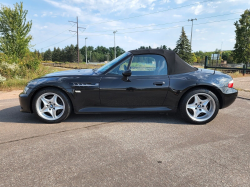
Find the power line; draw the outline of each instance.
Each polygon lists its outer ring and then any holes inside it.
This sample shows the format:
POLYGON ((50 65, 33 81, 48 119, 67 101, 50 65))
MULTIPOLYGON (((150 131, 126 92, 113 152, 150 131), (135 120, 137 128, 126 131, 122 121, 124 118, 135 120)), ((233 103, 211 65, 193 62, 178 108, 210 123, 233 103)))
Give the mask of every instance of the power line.
POLYGON ((63 31, 62 32, 55 35, 54 36, 47 39, 41 42, 36 44, 37 45, 38 45, 47 41, 63 33, 73 27, 75 24, 74 25, 67 29, 63 31))
POLYGON ((111 22, 118 21, 122 20, 135 18, 140 17, 141 17, 153 14, 164 12, 168 11, 182 8, 190 6, 197 5, 197 3, 203 3, 212 1, 214 0, 204 0, 206 1, 198 2, 191 4, 181 6, 173 8, 165 9, 167 10, 158 11, 150 13, 140 15, 136 16, 129 17, 120 19, 114 20, 109 21, 101 22, 90 24, 88 26, 99 24, 111 22))
POLYGON ((66 39, 51 45, 44 47, 43 46, 43 50, 44 48, 48 48, 52 46, 56 46, 55 45, 65 41, 71 38, 75 37, 75 35, 72 36, 66 39))
MULTIPOLYGON (((132 32, 118 33, 119 34, 133 33, 140 32, 148 31, 152 31, 166 29, 168 28, 160 28, 158 29, 153 29, 155 30, 150 29, 150 30, 136 31, 132 32)), ((199 25, 211 23, 218 22, 220 22, 232 20, 238 19, 240 18, 235 18, 231 19, 217 21, 208 22, 196 24, 193 25, 199 25)), ((191 26, 189 25, 183 25, 186 26, 191 26)), ((177 27, 181 27, 183 26, 179 26, 177 27)))
MULTIPOLYGON (((138 31, 130 32, 118 33, 117 31, 117 34, 121 34, 134 33, 143 32, 152 31, 161 30, 168 29, 177 28, 190 26, 192 25, 184 25, 182 26, 177 26, 164 28, 154 29, 146 30, 138 31)), ((238 19, 240 18, 232 18, 234 19, 221 20, 217 21, 207 22, 196 24, 193 25, 200 25, 212 23, 221 22, 233 20, 238 19)), ((44 47, 43 46, 43 50, 44 48, 48 48, 62 42, 74 37, 75 35, 66 39, 51 45, 44 47)), ((97 34, 95 35, 92 36, 107 35, 114 35, 112 34, 97 34)), ((86 34, 84 35, 88 35, 90 34, 86 34)))
MULTIPOLYGON (((188 26, 188 27, 192 25, 184 25, 182 26, 178 26, 170 27, 155 29, 151 29, 138 31, 128 32, 118 33, 116 34, 121 34, 134 33, 143 32, 152 31, 161 30, 173 28, 185 27, 188 26)), ((212 23, 219 22, 227 21, 231 20, 240 19, 238 18, 234 18, 232 19, 222 20, 216 21, 202 23, 196 24, 193 25, 199 25, 212 23)), ((92 36, 104 35, 108 35, 106 36, 110 35, 114 35, 112 34, 96 34, 92 36)), ((90 34, 84 34, 87 35, 92 35, 90 34)))
MULTIPOLYGON (((117 30, 127 30, 141 28, 149 27, 153 26, 157 26, 170 24, 179 23, 187 22, 187 20, 183 21, 173 22, 169 22, 160 24, 153 24, 144 26, 136 27, 126 28, 122 29, 124 28, 116 29, 117 30)), ((241 12, 235 12, 233 13, 223 14, 219 15, 206 17, 198 18, 199 20, 201 19, 205 19, 209 18, 218 17, 222 16, 236 14, 241 12)), ((100 31, 95 31, 91 33, 102 32, 109 32, 114 30, 103 30, 105 31, 98 30, 100 31)))

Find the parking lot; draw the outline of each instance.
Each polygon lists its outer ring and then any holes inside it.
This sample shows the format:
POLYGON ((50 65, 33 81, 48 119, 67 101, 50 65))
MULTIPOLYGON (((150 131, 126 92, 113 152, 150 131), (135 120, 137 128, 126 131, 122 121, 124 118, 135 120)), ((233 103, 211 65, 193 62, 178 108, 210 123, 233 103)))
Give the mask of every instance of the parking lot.
POLYGON ((221 110, 216 118, 207 125, 190 125, 181 120, 178 114, 174 115, 154 114, 146 115, 140 114, 92 115, 71 115, 65 122, 58 124, 44 124, 37 120, 33 114, 19 113, 19 104, 18 99, 5 99, 0 101, 0 186, 122 186, 249 186, 250 182, 250 104, 249 93, 241 92, 235 103, 228 108, 221 110))

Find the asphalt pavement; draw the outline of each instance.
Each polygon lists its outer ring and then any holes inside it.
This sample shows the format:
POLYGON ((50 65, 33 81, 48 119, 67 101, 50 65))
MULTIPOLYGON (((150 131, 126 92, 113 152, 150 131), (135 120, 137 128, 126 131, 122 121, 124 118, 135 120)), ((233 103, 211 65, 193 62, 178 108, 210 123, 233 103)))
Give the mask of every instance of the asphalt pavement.
POLYGON ((211 122, 205 125, 191 125, 181 120, 179 115, 151 114, 127 114, 104 115, 71 115, 65 122, 58 124, 45 124, 36 119, 34 115, 20 112, 18 99, 10 99, 0 100, 0 185, 5 187, 12 186, 24 187, 35 186, 121 186, 210 186, 250 186, 250 99, 243 97, 236 99, 235 103, 226 109, 220 110, 218 116, 211 122))

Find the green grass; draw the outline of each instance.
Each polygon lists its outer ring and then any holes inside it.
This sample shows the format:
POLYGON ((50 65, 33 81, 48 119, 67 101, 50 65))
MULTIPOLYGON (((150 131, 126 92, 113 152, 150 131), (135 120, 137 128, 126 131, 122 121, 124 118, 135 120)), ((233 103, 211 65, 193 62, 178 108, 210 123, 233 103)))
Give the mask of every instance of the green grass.
POLYGON ((38 69, 36 71, 26 70, 28 71, 26 76, 22 78, 7 78, 6 82, 0 83, 0 90, 3 91, 17 90, 21 89, 22 90, 30 80, 41 77, 49 73, 57 72, 58 71, 63 71, 66 69, 52 67, 48 67, 46 66, 40 65, 38 69))

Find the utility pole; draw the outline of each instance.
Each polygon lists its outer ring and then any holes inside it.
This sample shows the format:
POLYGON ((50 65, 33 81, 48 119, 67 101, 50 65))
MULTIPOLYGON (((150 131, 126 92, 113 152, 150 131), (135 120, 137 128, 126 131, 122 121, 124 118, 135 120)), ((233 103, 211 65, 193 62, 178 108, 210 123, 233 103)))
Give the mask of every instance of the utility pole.
POLYGON ((77 24, 77 31, 68 30, 71 32, 73 32, 77 33, 77 46, 78 52, 77 50, 78 54, 78 67, 79 65, 80 60, 79 55, 79 33, 78 35, 79 31, 78 33, 79 28, 81 28, 85 29, 87 28, 79 27, 78 24, 78 15, 77 17, 77 21, 76 22, 72 21, 68 21, 70 22, 74 22, 73 23, 77 24))
POLYGON ((87 60, 87 50, 86 41, 88 38, 86 36, 85 41, 85 46, 86 58, 86 65, 88 63, 87 60))
POLYGON ((117 31, 117 30, 113 32, 114 34, 114 55, 116 59, 116 51, 115 38, 115 34, 117 31))
POLYGON ((221 44, 221 60, 222 58, 222 53, 223 53, 222 49, 223 41, 221 44))
POLYGON ((91 55, 92 51, 90 51, 90 63, 91 61, 91 55))
POLYGON ((191 46, 191 53, 192 51, 192 37, 193 25, 193 21, 198 19, 195 19, 197 18, 193 19, 188 19, 188 21, 192 21, 191 34, 190 44, 191 46))

